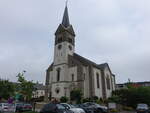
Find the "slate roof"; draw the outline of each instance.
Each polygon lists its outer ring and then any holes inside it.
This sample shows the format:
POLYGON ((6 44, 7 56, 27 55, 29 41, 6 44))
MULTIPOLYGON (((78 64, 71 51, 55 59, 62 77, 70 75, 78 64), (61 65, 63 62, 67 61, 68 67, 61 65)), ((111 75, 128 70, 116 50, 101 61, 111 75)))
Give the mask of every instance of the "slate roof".
POLYGON ((66 5, 65 9, 62 22, 62 25, 64 25, 64 27, 68 28, 66 27, 70 26, 69 18, 68 13, 68 9, 66 5))
POLYGON ((37 83, 37 84, 34 85, 34 88, 36 88, 36 90, 45 90, 45 86, 42 84, 37 83))
POLYGON ((75 59, 84 65, 88 66, 89 65, 90 65, 99 69, 104 70, 107 66, 110 71, 111 72, 110 68, 109 67, 108 63, 98 64, 97 64, 94 62, 88 59, 81 56, 76 53, 74 53, 73 58, 75 59))
POLYGON ((48 67, 47 71, 52 71, 53 69, 53 63, 48 67))

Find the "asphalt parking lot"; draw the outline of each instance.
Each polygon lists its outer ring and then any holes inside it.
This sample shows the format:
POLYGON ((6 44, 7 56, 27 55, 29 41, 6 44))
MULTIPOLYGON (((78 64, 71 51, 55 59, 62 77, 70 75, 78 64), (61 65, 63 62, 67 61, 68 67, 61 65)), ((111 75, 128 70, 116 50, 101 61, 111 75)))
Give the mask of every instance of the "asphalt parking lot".
POLYGON ((121 113, 137 113, 134 111, 121 111, 123 112, 118 112, 121 113))

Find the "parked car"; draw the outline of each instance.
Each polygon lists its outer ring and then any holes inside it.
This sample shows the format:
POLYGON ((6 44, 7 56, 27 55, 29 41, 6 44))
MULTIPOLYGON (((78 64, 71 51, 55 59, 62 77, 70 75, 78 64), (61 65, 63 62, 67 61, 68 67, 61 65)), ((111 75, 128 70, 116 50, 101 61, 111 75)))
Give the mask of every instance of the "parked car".
POLYGON ((94 112, 99 113, 108 113, 108 108, 105 106, 100 105, 92 102, 87 102, 85 103, 84 104, 84 105, 95 109, 94 112))
POLYGON ((137 113, 149 113, 149 108, 147 104, 138 104, 136 109, 137 113))
POLYGON ((17 103, 15 104, 16 108, 16 112, 23 112, 23 110, 24 104, 22 103, 17 103))
POLYGON ((63 105, 59 104, 50 103, 45 105, 44 105, 40 112, 41 113, 74 113, 70 110, 66 109, 63 105))
POLYGON ((15 112, 16 109, 14 104, 4 103, 0 103, 0 112, 4 113, 5 112, 15 112))
POLYGON ((82 108, 85 112, 86 113, 94 113, 95 111, 95 109, 86 105, 82 104, 76 104, 75 106, 79 108, 82 108))
POLYGON ((61 103, 61 105, 62 105, 66 108, 74 112, 75 113, 85 113, 85 111, 81 108, 77 108, 76 106, 69 104, 65 103, 61 103))
POLYGON ((32 111, 32 105, 30 104, 25 103, 24 105, 23 103, 23 109, 21 110, 26 111, 32 111))

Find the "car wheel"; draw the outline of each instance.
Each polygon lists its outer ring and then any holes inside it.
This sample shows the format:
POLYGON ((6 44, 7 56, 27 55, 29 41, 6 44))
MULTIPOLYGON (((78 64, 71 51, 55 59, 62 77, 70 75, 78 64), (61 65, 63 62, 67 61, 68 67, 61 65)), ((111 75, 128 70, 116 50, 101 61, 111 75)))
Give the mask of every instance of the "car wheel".
POLYGON ((97 109, 98 113, 103 113, 102 109, 98 109, 98 111, 97 109))

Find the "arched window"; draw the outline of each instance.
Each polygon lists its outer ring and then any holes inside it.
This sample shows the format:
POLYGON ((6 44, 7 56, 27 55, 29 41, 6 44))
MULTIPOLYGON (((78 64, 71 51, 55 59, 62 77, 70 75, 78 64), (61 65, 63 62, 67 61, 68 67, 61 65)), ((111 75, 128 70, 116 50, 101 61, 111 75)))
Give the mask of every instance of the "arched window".
POLYGON ((99 78, 99 74, 97 72, 96 76, 97 82, 97 88, 100 88, 99 78))
POLYGON ((84 72, 83 77, 84 81, 86 78, 86 74, 84 72))
POLYGON ((60 81, 60 73, 61 69, 59 67, 57 70, 57 82, 60 81))
POLYGON ((110 80, 109 76, 107 76, 106 81, 107 85, 107 89, 110 89, 110 80))
POLYGON ((61 38, 63 37, 59 37, 57 40, 58 43, 61 43, 63 39, 61 38))
POLYGON ((74 74, 72 74, 72 81, 74 81, 74 74))
POLYGON ((73 43, 73 40, 70 38, 68 39, 69 43, 73 43))

